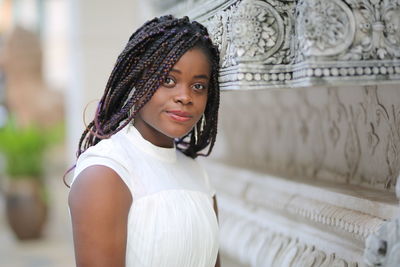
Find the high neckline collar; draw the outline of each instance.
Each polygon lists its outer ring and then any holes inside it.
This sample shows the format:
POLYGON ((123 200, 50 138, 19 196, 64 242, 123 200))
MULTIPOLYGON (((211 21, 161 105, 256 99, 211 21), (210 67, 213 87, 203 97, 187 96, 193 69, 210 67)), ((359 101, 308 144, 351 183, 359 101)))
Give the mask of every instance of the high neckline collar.
POLYGON ((141 150, 146 153, 160 160, 168 162, 175 162, 176 160, 176 148, 175 143, 172 148, 166 148, 157 146, 153 144, 144 138, 138 130, 132 125, 129 125, 122 130, 125 131, 127 136, 132 143, 141 150))

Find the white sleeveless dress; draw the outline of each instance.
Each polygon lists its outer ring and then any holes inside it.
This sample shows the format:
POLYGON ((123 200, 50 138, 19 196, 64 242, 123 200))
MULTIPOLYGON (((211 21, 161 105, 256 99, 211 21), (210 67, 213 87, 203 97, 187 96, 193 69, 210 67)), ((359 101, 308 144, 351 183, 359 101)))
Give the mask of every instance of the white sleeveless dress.
POLYGON ((207 175, 202 167, 194 160, 186 156, 175 148, 163 148, 156 146, 144 139, 134 126, 128 126, 108 139, 103 140, 86 150, 78 159, 74 175, 74 180, 82 170, 93 165, 102 165, 113 169, 121 178, 130 190, 133 200, 128 217, 126 256, 126 267, 214 267, 218 251, 218 223, 213 207, 213 202, 212 198, 215 193, 209 183, 207 175))

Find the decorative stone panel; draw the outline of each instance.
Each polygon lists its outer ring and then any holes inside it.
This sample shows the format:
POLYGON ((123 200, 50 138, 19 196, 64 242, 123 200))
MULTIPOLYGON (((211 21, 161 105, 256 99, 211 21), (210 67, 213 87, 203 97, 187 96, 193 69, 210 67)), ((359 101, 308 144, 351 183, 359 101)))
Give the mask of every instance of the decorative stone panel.
POLYGON ((361 84, 392 83, 400 80, 400 4, 398 0, 301 0, 297 1, 287 0, 254 0, 230 1, 214 1, 183 2, 168 13, 186 15, 207 25, 213 39, 219 46, 221 53, 221 88, 226 89, 254 89, 300 87, 319 85, 361 84), (196 3, 199 7, 193 8, 196 3))
POLYGON ((227 164, 286 177, 306 177, 323 181, 332 181, 338 183, 360 185, 378 190, 387 190, 393 194, 397 176, 400 172, 400 92, 397 86, 388 85, 384 86, 357 86, 300 88, 294 91, 288 90, 267 90, 226 92, 222 94, 218 141, 213 157, 227 164))

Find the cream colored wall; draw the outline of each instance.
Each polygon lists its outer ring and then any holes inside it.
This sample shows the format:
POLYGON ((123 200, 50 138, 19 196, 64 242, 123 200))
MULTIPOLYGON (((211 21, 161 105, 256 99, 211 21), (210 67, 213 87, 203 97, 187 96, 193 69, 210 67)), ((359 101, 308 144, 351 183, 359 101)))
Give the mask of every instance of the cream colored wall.
MULTIPOLYGON (((82 116, 84 108, 89 102, 100 98, 117 57, 122 50, 131 34, 147 20, 152 18, 154 13, 147 2, 135 0, 134 1, 122 0, 113 2, 101 0, 87 0, 83 1, 75 0, 71 0, 69 8, 71 25, 69 33, 70 47, 70 74, 68 88, 66 91, 66 96, 68 135, 68 155, 71 162, 75 160, 75 154, 80 136, 84 127, 82 116)), ((88 106, 86 121, 89 122, 93 115, 93 111, 95 107, 95 102, 88 106)))

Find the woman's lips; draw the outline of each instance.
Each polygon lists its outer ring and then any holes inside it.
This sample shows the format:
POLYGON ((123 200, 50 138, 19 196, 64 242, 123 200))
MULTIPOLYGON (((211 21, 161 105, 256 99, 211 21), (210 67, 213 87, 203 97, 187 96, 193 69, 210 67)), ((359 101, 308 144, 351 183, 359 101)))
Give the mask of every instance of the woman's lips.
POLYGON ((185 122, 191 119, 192 117, 189 113, 181 111, 175 110, 171 110, 173 111, 166 111, 166 114, 172 119, 179 122, 185 122))

